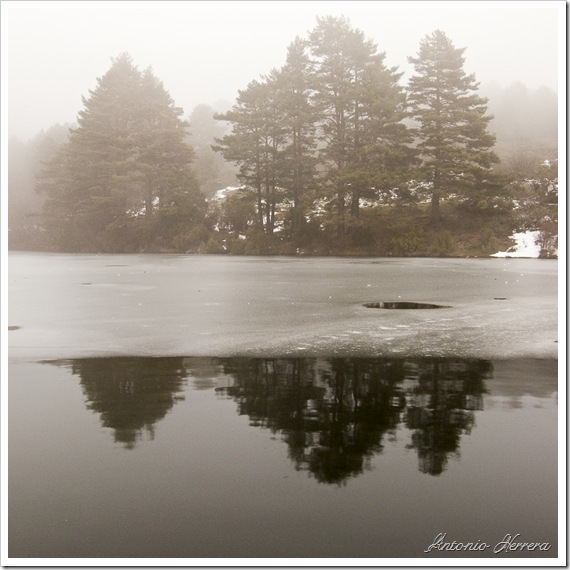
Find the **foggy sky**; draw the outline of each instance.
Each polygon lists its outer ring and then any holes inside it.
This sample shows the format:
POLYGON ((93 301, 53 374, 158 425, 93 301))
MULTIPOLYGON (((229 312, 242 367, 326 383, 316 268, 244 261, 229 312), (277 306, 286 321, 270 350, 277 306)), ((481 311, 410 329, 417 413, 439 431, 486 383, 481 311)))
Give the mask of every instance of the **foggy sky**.
MULTIPOLYGON (((386 63, 406 72, 403 82, 409 75, 408 57, 416 55, 422 38, 438 29, 444 30, 456 47, 467 47, 465 69, 483 83, 496 82, 504 88, 518 80, 534 90, 542 84, 558 92, 563 40, 565 2, 480 2, 289 1, 81 2, 33 2, 3 1, 2 6, 2 84, 8 78, 8 133, 26 139, 56 123, 74 122, 83 105, 80 98, 97 86, 97 78, 105 74, 113 58, 127 50, 140 70, 150 65, 187 117, 199 103, 234 102, 239 89, 244 89, 250 81, 284 64, 288 45, 298 36, 305 37, 316 26, 316 16, 344 15, 386 54, 386 63)), ((3 91, 3 116, 7 113, 3 91)))

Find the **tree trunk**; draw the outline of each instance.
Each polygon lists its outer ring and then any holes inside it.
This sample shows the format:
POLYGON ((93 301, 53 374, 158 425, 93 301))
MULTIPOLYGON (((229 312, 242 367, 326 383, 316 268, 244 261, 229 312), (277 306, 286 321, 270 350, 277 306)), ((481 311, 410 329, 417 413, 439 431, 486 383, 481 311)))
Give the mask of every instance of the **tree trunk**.
POLYGON ((299 161, 299 154, 298 141, 299 135, 297 129, 293 129, 293 159, 294 169, 292 189, 293 205, 293 213, 291 223, 292 236, 295 240, 298 236, 301 225, 301 221, 300 218, 302 215, 300 203, 300 190, 299 186, 300 174, 298 165, 299 161))
POLYGON ((153 198, 152 187, 151 183, 146 183, 145 202, 145 218, 150 219, 153 213, 153 198))
POLYGON ((338 236, 344 236, 345 232, 345 196, 344 189, 339 188, 337 194, 338 207, 338 211, 337 230, 338 236))
POLYGON ((433 184, 433 188, 431 204, 431 222, 434 226, 439 224, 441 220, 440 205, 441 176, 438 168, 436 167, 434 174, 433 184))
POLYGON ((437 225, 441 221, 440 202, 440 196, 438 191, 434 191, 432 195, 431 206, 431 221, 433 225, 437 225))
POLYGON ((352 193, 351 210, 351 216, 354 220, 358 221, 359 219, 359 209, 360 195, 358 190, 354 190, 352 193))
POLYGON ((257 206, 258 220, 259 226, 263 232, 264 229, 263 208, 262 193, 262 189, 260 184, 258 184, 257 187, 257 206))
POLYGON ((294 240, 298 241, 300 238, 300 234, 303 227, 304 221, 304 215, 302 207, 298 201, 296 200, 293 208, 292 225, 292 236, 294 240))
POLYGON ((275 188, 276 187, 272 186, 271 191, 271 198, 270 221, 270 229, 268 233, 271 235, 274 231, 275 227, 275 217, 276 207, 275 188))

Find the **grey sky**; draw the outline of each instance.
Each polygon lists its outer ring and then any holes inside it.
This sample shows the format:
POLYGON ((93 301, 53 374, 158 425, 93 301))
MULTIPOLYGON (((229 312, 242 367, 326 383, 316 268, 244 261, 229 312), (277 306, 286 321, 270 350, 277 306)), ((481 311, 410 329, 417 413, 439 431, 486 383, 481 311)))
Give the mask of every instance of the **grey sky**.
POLYGON ((127 50, 139 68, 151 67, 187 116, 198 103, 234 102, 238 89, 243 89, 253 79, 284 63, 287 47, 297 35, 304 37, 316 25, 316 16, 343 14, 386 54, 386 62, 408 72, 407 56, 416 55, 421 38, 437 29, 444 30, 457 47, 467 47, 465 69, 483 83, 495 81, 504 87, 520 80, 532 89, 543 85, 558 91, 561 52, 558 34, 563 34, 565 2, 472 2, 288 1, 268 1, 92 2, 28 2, 2 1, 3 80, 8 77, 8 132, 25 139, 57 122, 73 122, 83 107, 81 100, 111 66, 111 58, 127 50))

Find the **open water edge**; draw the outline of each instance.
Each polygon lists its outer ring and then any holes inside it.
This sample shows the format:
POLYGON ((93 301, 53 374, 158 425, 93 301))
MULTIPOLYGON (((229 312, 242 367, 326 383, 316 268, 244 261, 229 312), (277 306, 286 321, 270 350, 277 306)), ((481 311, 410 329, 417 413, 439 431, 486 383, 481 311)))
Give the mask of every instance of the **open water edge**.
POLYGON ((33 362, 13 359, 9 364, 9 557, 293 558, 367 558, 463 556, 513 557, 557 557, 557 361, 412 358, 170 358, 116 357, 33 362), (446 541, 490 545, 480 551, 444 551, 428 547, 444 532, 446 541), (550 544, 549 550, 493 552, 508 534, 518 542, 550 544))

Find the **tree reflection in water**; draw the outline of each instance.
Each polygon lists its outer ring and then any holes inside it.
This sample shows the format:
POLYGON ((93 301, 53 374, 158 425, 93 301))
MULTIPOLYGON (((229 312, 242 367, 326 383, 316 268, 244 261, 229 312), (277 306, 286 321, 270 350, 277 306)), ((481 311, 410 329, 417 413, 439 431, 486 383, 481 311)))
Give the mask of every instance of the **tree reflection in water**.
POLYGON ((355 359, 312 360, 308 359, 285 359, 259 360, 245 359, 227 362, 224 371, 235 378, 234 386, 218 389, 238 402, 238 413, 248 415, 252 423, 281 433, 289 448, 289 455, 298 469, 306 469, 320 481, 328 483, 341 483, 349 477, 362 473, 375 453, 381 452, 383 435, 398 425, 402 398, 397 398, 396 383, 402 379, 401 371, 394 363, 355 359))
POLYGON ((71 360, 71 372, 79 376, 88 409, 99 413, 104 427, 113 428, 115 441, 123 444, 126 449, 133 449, 146 431, 152 440, 154 436, 154 425, 168 413, 176 401, 184 398, 181 393, 187 375, 183 358, 157 358, 116 357, 112 358, 93 358, 71 360))
POLYGON ((382 452, 385 442, 393 439, 405 425, 412 433, 408 448, 417 450, 420 471, 433 475, 442 474, 450 456, 458 456, 461 436, 470 432, 474 424, 474 411, 482 409, 485 380, 492 377, 492 363, 480 360, 444 359, 334 358, 330 359, 178 358, 133 358, 92 358, 58 362, 71 368, 72 373, 79 376, 87 408, 100 414, 103 426, 113 429, 115 441, 132 450, 145 431, 153 437, 155 423, 164 418, 182 394, 188 378, 193 377, 195 388, 210 389, 218 384, 218 377, 230 386, 216 387, 217 395, 236 401, 239 415, 248 415, 251 425, 269 429, 287 443, 289 456, 298 470, 304 470, 322 483, 341 484, 368 469, 373 456, 382 452))
POLYGON ((475 422, 474 410, 483 410, 484 379, 492 377, 492 367, 490 362, 478 360, 420 360, 413 362, 407 362, 409 385, 406 389, 406 405, 405 420, 407 427, 413 431, 411 447, 417 450, 419 461, 419 468, 422 472, 437 476, 444 471, 449 455, 459 456, 459 448, 461 433, 469 434, 475 422))
POLYGON ((289 454, 298 469, 306 470, 320 482, 341 484, 369 467, 372 456, 382 451, 385 438, 395 437, 396 431, 403 422, 412 432, 411 448, 417 449, 420 471, 436 476, 443 472, 449 455, 458 455, 461 434, 469 433, 474 423, 474 410, 482 409, 483 380, 492 376, 492 364, 486 361, 425 359, 410 360, 388 359, 337 359, 326 360, 296 359, 234 359, 225 361, 224 372, 234 377, 234 385, 217 390, 238 402, 238 413, 249 415, 252 425, 260 426, 280 434, 289 447, 289 454))

